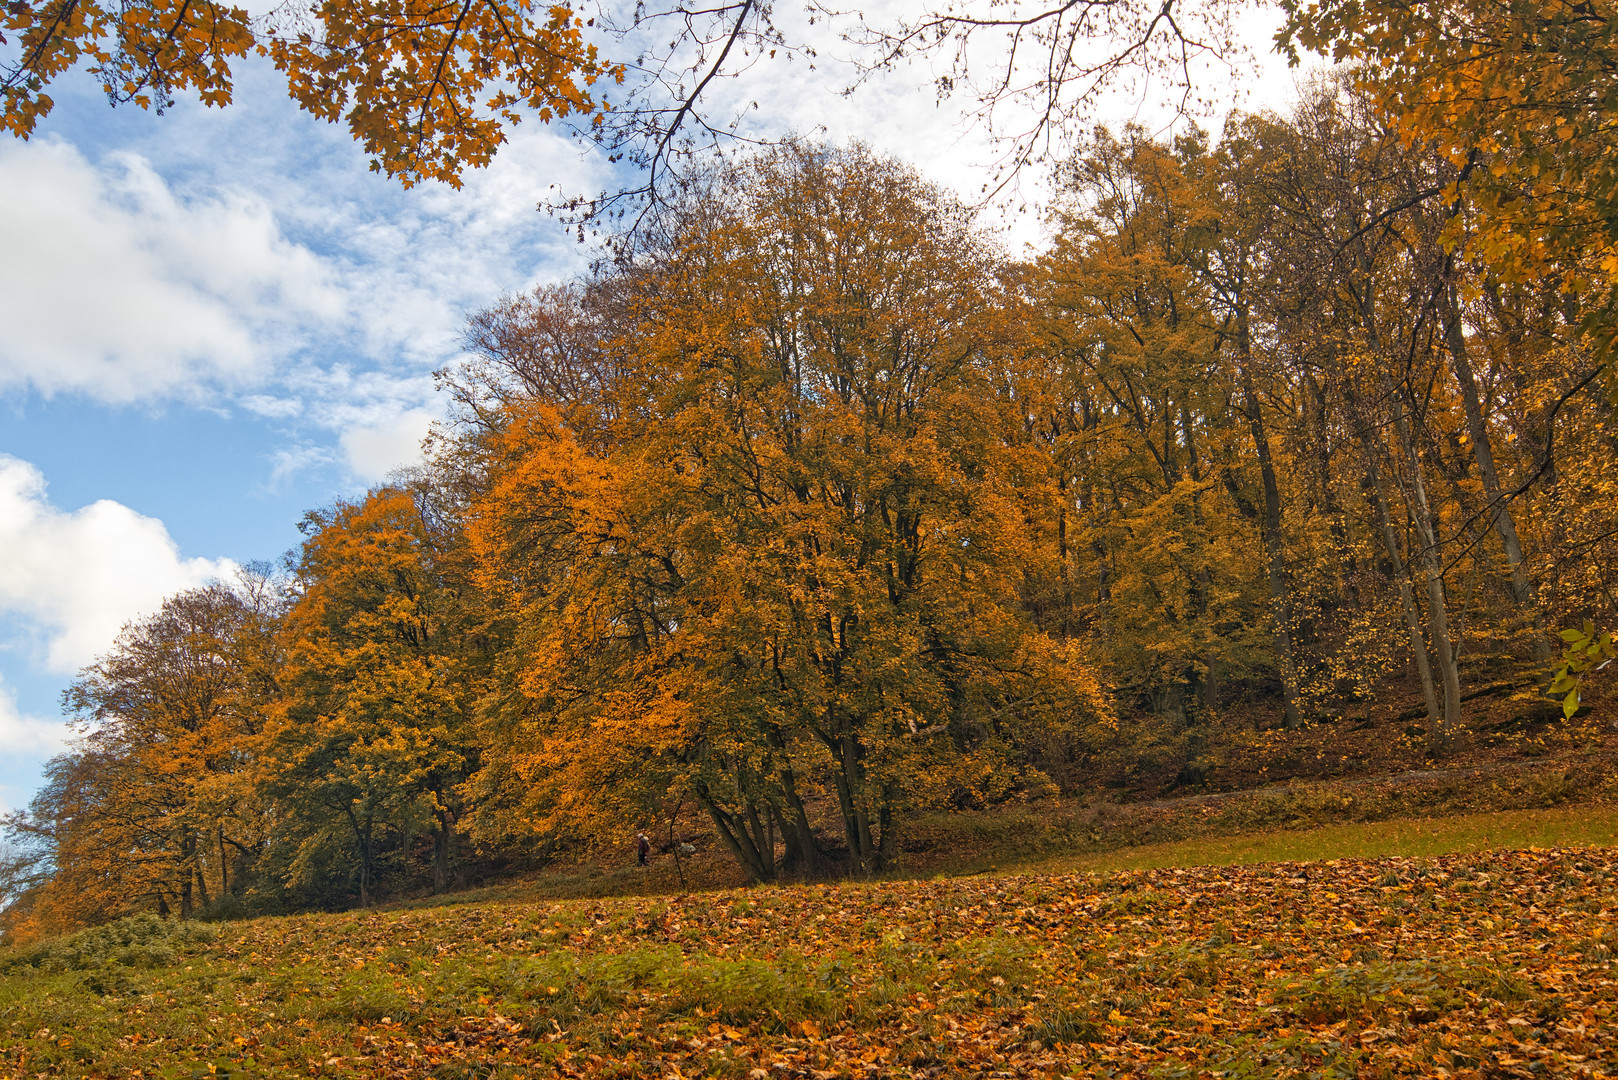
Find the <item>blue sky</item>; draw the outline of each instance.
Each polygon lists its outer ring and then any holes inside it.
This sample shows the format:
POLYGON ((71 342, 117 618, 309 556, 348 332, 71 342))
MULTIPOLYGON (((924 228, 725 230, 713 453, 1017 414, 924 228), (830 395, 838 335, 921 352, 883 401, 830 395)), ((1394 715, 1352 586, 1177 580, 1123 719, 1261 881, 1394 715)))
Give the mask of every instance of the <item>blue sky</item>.
MULTIPOLYGON (((302 512, 357 493, 416 458, 421 437, 442 409, 430 373, 455 358, 464 317, 504 293, 578 274, 590 255, 536 207, 551 191, 593 192, 612 180, 606 165, 540 124, 522 125, 489 169, 469 175, 462 191, 431 183, 408 191, 372 172, 346 132, 297 112, 272 70, 250 62, 238 67, 237 104, 212 111, 182 99, 164 116, 109 105, 88 80, 62 79, 52 89, 58 105, 31 141, 0 140, 0 356, 0 809, 26 805, 45 761, 68 737, 56 702, 76 671, 109 646, 122 623, 154 610, 165 595, 291 548, 302 512)), ((929 70, 902 69, 845 98, 835 92, 847 78, 829 46, 816 68, 778 65, 720 90, 732 103, 759 100, 755 130, 863 139, 968 194, 979 190, 995 154, 952 106, 935 101, 929 70)), ((1245 107, 1284 106, 1294 81, 1273 61, 1245 80, 1245 107)), ((1160 115, 1149 89, 1101 109, 1112 123, 1160 115)), ((1014 246, 1039 240, 1037 213, 992 216, 1014 246)), ((1230 73, 1215 72, 1216 112, 1234 103, 1230 73)), ((1242 34, 1262 47, 1274 18, 1257 14, 1242 34)), ((1025 183, 1023 205, 1038 205, 1040 182, 1025 183)))
POLYGON ((211 111, 182 100, 164 116, 109 106, 87 81, 58 83, 58 106, 31 142, 0 141, 0 146, 0 488, 0 807, 23 805, 63 735, 57 701, 76 670, 106 648, 122 622, 154 609, 165 594, 231 571, 233 563, 275 558, 296 542, 303 510, 358 493, 410 459, 439 407, 430 373, 455 357, 464 315, 507 291, 578 272, 588 255, 536 208, 551 183, 598 187, 606 178, 577 147, 537 125, 520 133, 494 167, 472 177, 461 192, 435 184, 407 191, 375 174, 342 130, 307 118, 286 102, 274 73, 249 64, 240 74, 238 105, 211 111))

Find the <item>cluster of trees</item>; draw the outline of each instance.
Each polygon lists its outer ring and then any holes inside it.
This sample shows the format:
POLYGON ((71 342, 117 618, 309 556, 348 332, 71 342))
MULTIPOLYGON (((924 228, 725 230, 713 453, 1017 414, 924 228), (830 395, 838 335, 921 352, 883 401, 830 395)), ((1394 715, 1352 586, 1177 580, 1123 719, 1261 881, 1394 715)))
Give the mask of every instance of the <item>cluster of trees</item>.
POLYGON ((1495 665, 1548 672, 1554 623, 1612 619, 1618 430, 1607 398, 1584 392, 1601 368, 1564 281, 1502 273, 1463 243, 1473 212, 1453 194, 1469 164, 1405 138, 1372 96, 1346 80, 1318 86, 1290 117, 1240 117, 1219 141, 1097 131, 1062 171, 1048 248, 1023 262, 997 248, 960 204, 909 170, 864 150, 792 142, 716 169, 669 200, 591 278, 506 299, 470 320, 468 362, 442 374, 455 416, 435 433, 427 466, 359 499, 308 515, 286 569, 175 596, 81 676, 66 698, 84 733, 10 834, 37 854, 11 917, 51 926, 146 907, 189 913, 210 905, 360 904, 404 881, 446 887, 466 850, 529 854, 699 812, 748 877, 884 865, 908 814, 1078 788, 1144 724, 1179 731, 1216 723, 1234 704, 1288 727, 1403 686, 1423 699, 1435 750, 1461 736, 1463 683, 1495 665))

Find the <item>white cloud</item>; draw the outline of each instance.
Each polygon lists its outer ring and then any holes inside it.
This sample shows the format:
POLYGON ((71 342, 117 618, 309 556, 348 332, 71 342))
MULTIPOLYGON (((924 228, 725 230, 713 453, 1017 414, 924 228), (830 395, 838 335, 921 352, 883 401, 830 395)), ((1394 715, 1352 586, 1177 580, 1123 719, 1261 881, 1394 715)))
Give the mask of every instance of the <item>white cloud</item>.
POLYGON ((278 344, 298 327, 328 322, 340 314, 344 302, 326 269, 311 252, 283 238, 266 203, 240 194, 183 200, 140 156, 114 152, 98 167, 61 141, 3 141, 0 150, 0 248, 7 252, 0 265, 0 387, 25 385, 46 395, 74 391, 107 402, 210 396, 210 391, 258 384, 272 372, 278 344))
MULTIPOLYGON (((367 171, 362 156, 347 136, 296 111, 276 74, 248 64, 240 104, 222 112, 183 103, 158 125, 122 127, 120 148, 85 141, 85 153, 53 136, 0 145, 0 321, 0 395, 20 391, 117 404, 181 401, 266 424, 284 440, 262 482, 274 490, 300 471, 333 469, 342 484, 367 483, 419 457, 417 443, 438 403, 429 372, 457 356, 464 316, 505 293, 583 270, 589 254, 536 208, 554 182, 571 192, 605 184, 605 164, 544 124, 521 125, 490 169, 470 171, 460 192, 432 182, 408 191, 367 171)), ((105 110, 104 102, 85 99, 72 107, 105 110)))
POLYGON ((331 447, 302 442, 295 445, 281 447, 271 455, 271 473, 265 486, 266 490, 278 492, 301 473, 326 467, 336 461, 336 455, 331 447))
POLYGON ((156 610, 167 595, 231 573, 236 565, 229 560, 184 559, 162 522, 107 499, 68 513, 49 503, 44 476, 32 464, 0 454, 0 609, 33 638, 44 642, 46 667, 58 673, 73 672, 107 649, 125 622, 156 610))
MULTIPOLYGON (((71 735, 66 721, 59 717, 49 719, 28 714, 19 709, 14 692, 0 679, 0 754, 13 761, 18 758, 48 757, 60 751, 66 744, 71 735)), ((6 801, 0 793, 0 807, 6 801)))
POLYGON ((379 480, 395 469, 420 462, 422 457, 421 446, 435 415, 423 409, 412 409, 376 423, 353 428, 343 433, 340 442, 350 471, 357 477, 368 482, 379 480))

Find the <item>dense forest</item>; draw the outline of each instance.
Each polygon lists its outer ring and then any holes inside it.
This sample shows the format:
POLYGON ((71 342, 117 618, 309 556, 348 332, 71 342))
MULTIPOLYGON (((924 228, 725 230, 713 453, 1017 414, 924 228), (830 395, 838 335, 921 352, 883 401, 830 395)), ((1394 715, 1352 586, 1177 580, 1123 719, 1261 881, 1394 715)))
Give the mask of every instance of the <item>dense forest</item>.
POLYGON ((1342 78, 1313 88, 1292 114, 1235 117, 1219 139, 1098 129, 1058 171, 1048 245, 1025 259, 1000 249, 969 208, 909 168, 859 147, 790 142, 717 166, 667 199, 587 278, 501 299, 468 320, 466 361, 439 373, 453 413, 431 436, 426 464, 357 499, 310 512, 286 561, 171 598, 79 676, 64 699, 80 733, 28 811, 8 818, 7 929, 29 935, 147 910, 185 915, 344 906, 454 884, 466 865, 523 865, 656 828, 704 829, 749 879, 883 870, 913 815, 1106 789, 1145 791, 1144 765, 1195 785, 1200 754, 1222 727, 1297 729, 1390 701, 1418 704, 1426 752, 1440 759, 1464 740, 1463 697, 1476 680, 1506 672, 1544 692, 1572 627, 1613 625, 1618 612, 1618 425, 1570 279, 1490 257, 1491 220, 1451 193, 1476 163, 1409 137, 1380 101, 1342 78))

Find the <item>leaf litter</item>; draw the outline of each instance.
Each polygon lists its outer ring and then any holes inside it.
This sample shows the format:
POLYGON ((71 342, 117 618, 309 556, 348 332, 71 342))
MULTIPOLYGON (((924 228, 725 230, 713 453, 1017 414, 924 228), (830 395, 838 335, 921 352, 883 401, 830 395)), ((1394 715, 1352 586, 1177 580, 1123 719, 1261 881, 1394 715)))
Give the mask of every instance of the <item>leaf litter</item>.
POLYGON ((1617 858, 1606 849, 1501 852, 1431 859, 1396 859, 760 888, 676 897, 488 904, 266 919, 230 925, 165 966, 119 974, 13 964, 0 981, 0 1070, 12 1077, 308 1076, 313 1077, 749 1077, 1278 1076, 1601 1077, 1618 1070, 1617 858))

